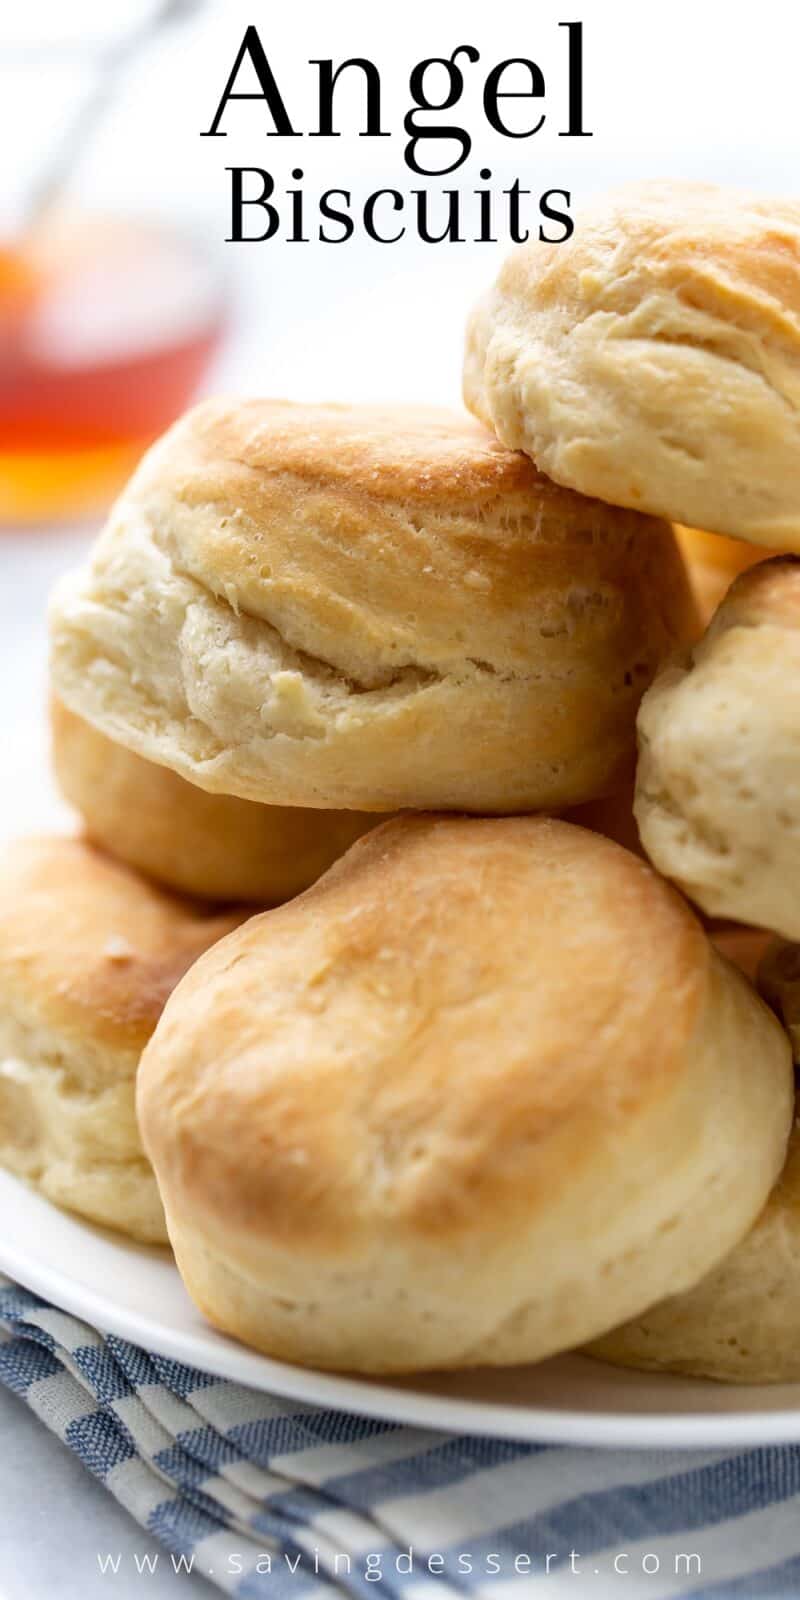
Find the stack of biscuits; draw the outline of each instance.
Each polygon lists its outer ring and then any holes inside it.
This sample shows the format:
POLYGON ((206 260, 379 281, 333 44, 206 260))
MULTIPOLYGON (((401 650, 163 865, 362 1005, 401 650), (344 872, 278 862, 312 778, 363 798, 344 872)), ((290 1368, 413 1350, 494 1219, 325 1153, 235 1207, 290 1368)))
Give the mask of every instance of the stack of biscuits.
POLYGON ((656 184, 605 196, 566 244, 517 246, 468 324, 464 379, 467 412, 254 400, 208 401, 179 422, 144 458, 81 570, 61 581, 52 601, 52 722, 55 774, 84 831, 12 845, 0 873, 0 1160, 60 1204, 142 1241, 169 1242, 190 1295, 216 1326, 274 1357, 371 1374, 533 1362, 577 1346, 611 1362, 745 1381, 800 1378, 800 1145, 795 1142, 793 1055, 800 1045, 800 766, 800 332, 800 206, 701 186, 656 184))

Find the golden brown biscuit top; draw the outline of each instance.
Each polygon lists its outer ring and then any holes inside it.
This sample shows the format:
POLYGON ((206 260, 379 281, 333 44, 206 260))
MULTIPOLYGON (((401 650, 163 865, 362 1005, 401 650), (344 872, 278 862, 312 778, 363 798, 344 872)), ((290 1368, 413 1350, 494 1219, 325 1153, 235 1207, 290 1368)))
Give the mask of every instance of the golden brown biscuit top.
POLYGON ((217 525, 220 548, 239 535, 242 514, 268 534, 283 508, 281 487, 291 487, 296 497, 340 494, 338 518, 328 521, 328 499, 317 502, 327 540, 342 543, 363 531, 343 514, 375 501, 416 506, 432 514, 460 516, 475 524, 499 518, 495 534, 507 533, 521 504, 544 511, 544 517, 525 528, 529 542, 548 541, 560 524, 567 533, 577 524, 600 535, 616 527, 629 535, 654 520, 610 506, 552 483, 523 452, 505 448, 486 427, 465 413, 432 407, 307 404, 265 398, 205 401, 186 414, 146 457, 131 486, 161 491, 174 506, 204 510, 216 505, 241 514, 217 525))
POLYGON ((708 994, 713 956, 685 903, 644 864, 601 836, 542 817, 487 820, 405 816, 373 830, 298 901, 253 920, 196 966, 170 1003, 140 1069, 140 1113, 147 1147, 170 1192, 247 1232, 259 1227, 295 1246, 352 1249, 385 1219, 420 1236, 488 1228, 545 1198, 603 1137, 612 1147, 640 1108, 671 1089, 686 1067, 686 1045, 708 994))
POLYGON ((188 487, 193 474, 218 469, 223 463, 269 477, 287 474, 313 483, 336 484, 382 499, 475 507, 484 499, 513 490, 550 487, 523 453, 510 451, 468 415, 435 407, 384 405, 305 404, 276 399, 209 401, 190 412, 190 426, 182 430, 174 464, 177 473, 185 465, 188 487))
POLYGON ((668 524, 561 489, 542 476, 524 455, 505 449, 482 426, 459 414, 429 409, 316 406, 254 400, 207 402, 178 423, 145 459, 118 503, 96 554, 96 566, 114 570, 116 554, 141 535, 154 541, 175 572, 191 577, 245 619, 271 626, 290 648, 364 689, 382 688, 404 670, 449 674, 479 660, 501 674, 527 673, 541 649, 595 654, 596 671, 604 671, 606 648, 618 659, 617 637, 627 602, 631 618, 650 602, 655 582, 670 620, 687 609, 685 581, 668 524))
POLYGON ((0 1004, 21 1019, 61 1034, 76 1036, 88 1045, 140 1052, 152 1032, 170 992, 199 955, 241 922, 241 915, 211 915, 205 907, 161 891, 77 837, 44 837, 19 840, 7 847, 0 861, 0 1004))
MULTIPOLYGON (((584 210, 569 244, 511 252, 500 273, 498 288, 516 294, 534 288, 538 307, 566 299, 580 317, 603 311, 626 313, 643 302, 644 285, 670 290, 688 309, 708 311, 731 324, 734 336, 745 328, 761 339, 796 351, 800 334, 800 203, 761 197, 725 187, 690 182, 656 182, 625 185, 584 210)), ((653 339, 653 329, 643 324, 643 336, 653 339)), ((668 341, 674 334, 666 327, 662 335, 668 341)))

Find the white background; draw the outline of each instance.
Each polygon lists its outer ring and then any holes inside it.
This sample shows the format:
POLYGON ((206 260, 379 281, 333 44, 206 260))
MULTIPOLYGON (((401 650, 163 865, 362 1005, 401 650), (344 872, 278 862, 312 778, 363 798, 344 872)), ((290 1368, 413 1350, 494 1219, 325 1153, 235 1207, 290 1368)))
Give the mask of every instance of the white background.
MULTIPOLYGON (((519 175, 534 190, 570 187, 576 204, 610 183, 651 176, 697 177, 792 193, 797 187, 797 73, 800 9, 789 0, 731 4, 720 0, 415 0, 391 6, 376 0, 281 0, 211 0, 194 21, 175 27, 141 57, 109 111, 92 157, 78 176, 76 190, 94 202, 198 217, 208 238, 221 245, 228 230, 228 163, 259 164, 286 177, 299 158, 311 193, 333 182, 367 190, 389 183, 407 191, 416 181, 403 165, 402 118, 409 106, 408 72, 418 60, 471 42, 481 51, 481 63, 469 70, 463 110, 476 147, 459 177, 466 188, 486 161, 498 177, 519 175), (210 122, 247 22, 257 25, 296 127, 313 127, 315 75, 308 58, 365 55, 381 65, 386 125, 398 130, 391 140, 359 139, 356 105, 341 102, 352 131, 336 140, 267 138, 262 104, 230 106, 224 140, 198 137, 210 122), (542 67, 548 87, 545 128, 530 141, 505 140, 488 130, 479 105, 483 69, 513 55, 530 55, 542 67), (584 21, 586 109, 592 140, 559 139, 564 122, 566 33, 558 21, 584 21)), ((426 246, 411 238, 389 247, 354 240, 344 245, 265 243, 223 247, 223 260, 239 289, 239 337, 216 381, 226 386, 296 396, 457 400, 465 308, 497 269, 501 245, 426 246)), ((68 43, 90 26, 97 44, 146 7, 141 0, 7 0, 0 7, 0 149, 3 153, 0 214, 20 202, 90 72, 74 54, 59 65, 24 53, 37 40, 68 43)))

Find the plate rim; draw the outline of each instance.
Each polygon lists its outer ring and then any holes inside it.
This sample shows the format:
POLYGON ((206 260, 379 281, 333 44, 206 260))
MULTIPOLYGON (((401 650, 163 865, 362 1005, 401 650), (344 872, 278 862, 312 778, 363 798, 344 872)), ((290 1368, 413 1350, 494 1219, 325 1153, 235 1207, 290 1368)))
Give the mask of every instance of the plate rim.
MULTIPOLYGON (((7 1238, 0 1239, 0 1270, 56 1306, 98 1328, 164 1356, 274 1397, 330 1408, 428 1430, 587 1448, 622 1449, 711 1449, 800 1442, 800 1408, 737 1413, 697 1412, 670 1415, 644 1410, 637 1414, 534 1406, 524 1409, 496 1401, 430 1394, 378 1380, 293 1365, 262 1354, 213 1329, 216 1341, 207 1347, 198 1335, 172 1330, 147 1313, 116 1307, 89 1285, 83 1285, 59 1267, 31 1260, 7 1238)), ((70 1220, 96 1231, 85 1219, 70 1215, 70 1220)))

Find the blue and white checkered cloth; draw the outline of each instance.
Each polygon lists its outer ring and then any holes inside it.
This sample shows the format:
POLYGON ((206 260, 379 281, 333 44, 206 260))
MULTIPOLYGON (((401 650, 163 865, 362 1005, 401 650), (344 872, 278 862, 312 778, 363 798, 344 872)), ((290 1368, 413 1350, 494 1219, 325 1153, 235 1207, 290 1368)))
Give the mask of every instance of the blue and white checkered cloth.
POLYGON ((800 1447, 705 1453, 592 1451, 433 1433, 271 1398, 141 1350, 54 1308, 24 1289, 0 1278, 0 1381, 19 1394, 145 1529, 165 1546, 174 1569, 202 1575, 241 1600, 334 1600, 341 1595, 394 1600, 511 1600, 541 1600, 586 1594, 601 1600, 755 1599, 765 1595, 795 1600, 800 1593, 800 1447))

